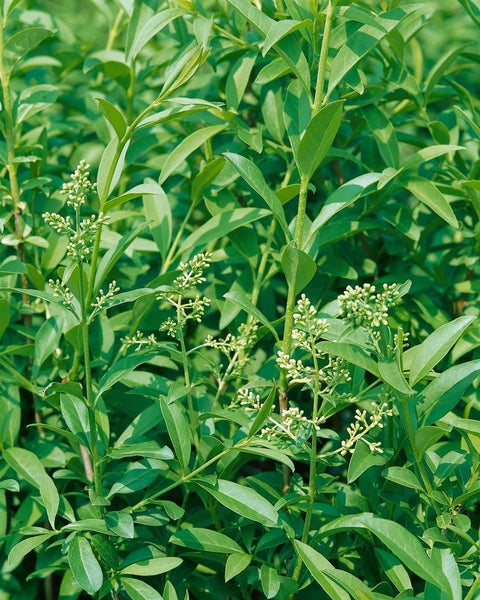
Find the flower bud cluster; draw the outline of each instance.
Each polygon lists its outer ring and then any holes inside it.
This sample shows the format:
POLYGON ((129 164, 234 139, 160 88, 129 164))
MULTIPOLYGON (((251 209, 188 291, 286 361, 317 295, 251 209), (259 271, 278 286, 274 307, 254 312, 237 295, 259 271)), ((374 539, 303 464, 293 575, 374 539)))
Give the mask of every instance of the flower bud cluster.
POLYGON ((53 289, 53 294, 65 307, 70 308, 73 306, 74 297, 69 288, 59 279, 54 280, 50 279, 48 282, 49 286, 53 289))
POLYGON ((388 416, 389 417, 394 414, 387 401, 380 404, 372 403, 372 411, 367 417, 367 411, 358 409, 355 412, 354 422, 347 427, 348 439, 342 441, 340 454, 344 456, 348 453, 353 453, 356 443, 361 439, 367 444, 371 452, 384 453, 380 442, 373 442, 366 437, 368 433, 376 428, 383 429, 383 419, 388 416))
POLYGON ((109 299, 111 299, 120 289, 117 285, 115 280, 109 283, 107 292, 104 292, 103 289, 99 289, 99 294, 96 298, 91 304, 93 310, 91 316, 93 318, 103 308, 107 305, 109 299))
POLYGON ((186 262, 181 262, 179 265, 179 269, 182 273, 173 281, 173 286, 183 293, 195 287, 199 284, 205 282, 206 280, 203 274, 205 269, 211 264, 211 253, 206 252, 195 255, 193 258, 186 262))
POLYGON ((366 282, 363 286, 347 287, 344 293, 339 296, 338 300, 340 307, 340 315, 347 321, 358 327, 363 327, 368 330, 388 324, 388 314, 389 310, 396 302, 400 296, 398 284, 383 284, 382 291, 377 292, 375 286, 366 282))
POLYGON ((134 346, 136 346, 137 350, 141 349, 142 347, 148 350, 157 350, 159 343, 153 333, 147 336, 138 331, 132 336, 126 336, 121 339, 122 344, 127 348, 134 346))
MULTIPOLYGON (((262 406, 262 403, 260 395, 255 393, 251 390, 247 388, 240 388, 237 393, 237 397, 233 402, 231 406, 239 406, 243 408, 248 414, 253 414, 258 413, 262 406)), ((274 408, 272 406, 272 411, 274 408)))
POLYGON ((257 338, 256 335, 258 328, 257 324, 247 322, 240 325, 238 329, 238 335, 234 335, 229 333, 222 339, 215 339, 209 334, 205 341, 205 346, 217 349, 226 357, 231 366, 231 375, 239 374, 241 370, 249 360, 248 351, 254 344, 257 338))
POLYGON ((294 442, 296 446, 300 446, 306 442, 311 436, 313 429, 320 430, 320 424, 324 419, 309 419, 305 414, 303 410, 296 406, 291 406, 283 412, 281 421, 277 421, 271 418, 271 424, 261 430, 260 436, 271 442, 294 442))
POLYGON ((62 185, 62 193, 67 196, 67 205, 77 210, 86 203, 89 192, 90 194, 95 188, 95 184, 90 181, 90 175, 89 170, 90 166, 86 161, 82 159, 74 172, 71 176, 71 181, 62 185))

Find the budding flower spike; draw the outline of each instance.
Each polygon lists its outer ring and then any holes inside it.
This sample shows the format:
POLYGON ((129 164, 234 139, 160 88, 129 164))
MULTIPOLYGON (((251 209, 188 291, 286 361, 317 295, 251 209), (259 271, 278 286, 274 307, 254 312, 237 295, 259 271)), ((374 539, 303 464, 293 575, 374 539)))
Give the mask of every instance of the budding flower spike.
POLYGON ((362 327, 368 330, 388 324, 388 317, 389 309, 394 306, 400 295, 399 284, 393 284, 389 285, 384 283, 381 291, 377 291, 374 285, 366 282, 363 286, 347 287, 344 293, 337 297, 340 307, 340 315, 348 322, 357 327, 362 327))

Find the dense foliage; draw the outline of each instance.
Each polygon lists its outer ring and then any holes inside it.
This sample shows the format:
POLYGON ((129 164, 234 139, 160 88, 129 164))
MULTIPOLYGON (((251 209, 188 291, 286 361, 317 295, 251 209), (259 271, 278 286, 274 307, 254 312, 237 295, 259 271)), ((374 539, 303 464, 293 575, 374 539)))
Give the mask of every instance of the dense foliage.
POLYGON ((0 49, 1 110, 0 169, 0 600, 100 598, 160 599, 211 598, 479 600, 480 596, 479 519, 480 230, 479 1, 473 0, 413 2, 396 0, 254 0, 1 0, 0 49))

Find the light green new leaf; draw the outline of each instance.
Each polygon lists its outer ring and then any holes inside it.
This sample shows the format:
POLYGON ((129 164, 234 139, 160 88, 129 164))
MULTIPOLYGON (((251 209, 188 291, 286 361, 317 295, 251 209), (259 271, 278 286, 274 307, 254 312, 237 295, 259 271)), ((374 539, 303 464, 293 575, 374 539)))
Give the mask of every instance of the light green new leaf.
POLYGON ((250 564, 252 559, 252 555, 241 553, 233 553, 228 556, 225 566, 225 583, 232 579, 237 575, 244 571, 250 564))
POLYGON ((225 129, 228 125, 222 124, 202 128, 195 131, 182 140, 169 155, 164 163, 158 183, 162 185, 167 178, 181 165, 183 161, 208 140, 225 129))
POLYGON ((76 535, 70 543, 68 550, 68 563, 75 579, 84 591, 90 594, 93 594, 99 591, 103 583, 103 573, 100 565, 87 539, 81 535, 76 535))
POLYGON ((175 557, 156 557, 150 559, 139 561, 124 568, 120 571, 121 575, 150 576, 158 575, 174 569, 184 562, 181 558, 175 557))
POLYGON ((59 495, 56 487, 53 481, 46 471, 39 458, 32 452, 26 449, 17 447, 12 447, 3 450, 3 457, 12 469, 19 475, 40 492, 40 496, 45 507, 49 521, 53 529, 55 529, 55 518, 57 514, 59 505, 59 495))
POLYGON ((17 125, 56 102, 59 92, 58 88, 52 85, 46 84, 42 84, 40 85, 32 86, 22 91, 20 95, 16 118, 17 125))
POLYGON ((16 569, 20 564, 25 556, 31 551, 43 544, 47 540, 54 536, 55 532, 54 531, 29 537, 15 544, 9 552, 7 561, 9 570, 12 571, 16 569))
POLYGON ((169 539, 170 543, 205 552, 211 552, 227 554, 236 553, 245 553, 239 544, 226 535, 216 531, 203 528, 190 528, 180 530, 169 539))
POLYGON ((363 513, 357 515, 340 517, 321 527, 319 532, 322 537, 348 530, 356 529, 369 531, 379 538, 382 543, 396 556, 402 561, 404 565, 414 573, 425 580, 437 585, 453 600, 450 594, 450 585, 447 578, 442 572, 440 562, 428 557, 425 549, 417 537, 399 524, 393 521, 378 517, 372 513, 363 513))
POLYGON ((271 211, 266 209, 252 208, 239 208, 217 214, 197 229, 185 239, 180 248, 179 252, 182 253, 189 249, 199 245, 204 246, 210 242, 218 239, 227 235, 232 231, 253 221, 272 215, 271 211))
POLYGON ((341 124, 343 106, 344 100, 339 100, 328 104, 321 109, 311 120, 308 125, 298 147, 297 166, 302 178, 310 179, 325 157, 332 146, 335 137, 341 124))
POLYGON ((220 503, 237 514, 246 518, 260 523, 269 527, 278 525, 279 516, 277 511, 270 502, 253 489, 227 480, 219 479, 215 487, 208 485, 203 481, 198 480, 196 483, 199 485, 220 503))
POLYGON ((0 490, 6 490, 14 492, 19 492, 20 488, 19 484, 16 480, 12 479, 7 479, 0 481, 0 490))
POLYGON ((341 210, 349 206, 360 197, 363 196, 368 188, 381 179, 382 173, 367 173, 351 180, 342 185, 329 196, 322 207, 321 211, 314 220, 310 228, 309 242, 320 228, 330 219, 341 210))
POLYGON ((457 219, 450 205, 444 196, 434 184, 428 179, 420 177, 411 177, 405 186, 411 193, 454 228, 458 228, 459 226, 457 219))
POLYGON ((280 340, 277 332, 272 326, 269 321, 258 308, 254 306, 246 294, 240 291, 231 291, 226 293, 222 296, 239 307, 265 326, 272 334, 277 342, 280 340))
POLYGON ((404 365, 406 369, 410 368, 410 375, 409 382, 412 387, 432 370, 446 355, 470 324, 475 320, 475 316, 462 316, 446 324, 441 326, 432 333, 420 344, 407 350, 404 354, 404 365))
POLYGON ((282 204, 277 194, 268 186, 260 169, 256 166, 254 162, 238 154, 227 152, 224 155, 249 186, 264 200, 277 219, 287 239, 289 239, 290 235, 282 204))
POLYGON ((124 590, 132 600, 163 600, 161 595, 153 587, 141 580, 131 577, 121 577, 120 580, 124 590))
POLYGON ((191 442, 189 425, 185 415, 177 404, 173 402, 169 404, 165 397, 161 396, 159 400, 161 412, 163 416, 167 430, 169 436, 176 456, 185 472, 187 470, 191 454, 191 442))
POLYGON ((294 289, 295 295, 302 291, 315 275, 317 270, 317 264, 310 256, 303 251, 297 248, 292 241, 285 249, 282 255, 281 262, 282 268, 289 287, 294 289))

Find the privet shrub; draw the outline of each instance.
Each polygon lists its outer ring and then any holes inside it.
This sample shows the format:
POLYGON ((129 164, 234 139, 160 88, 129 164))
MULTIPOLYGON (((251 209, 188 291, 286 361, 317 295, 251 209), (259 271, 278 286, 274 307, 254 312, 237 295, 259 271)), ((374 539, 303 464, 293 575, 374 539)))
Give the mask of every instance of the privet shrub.
POLYGON ((398 0, 98 0, 66 2, 2 0, 0 36, 1 128, 0 367, 0 600, 103 598, 139 600, 213 598, 474 600, 480 598, 479 545, 479 276, 479 6, 477 0, 414 3, 398 0))

